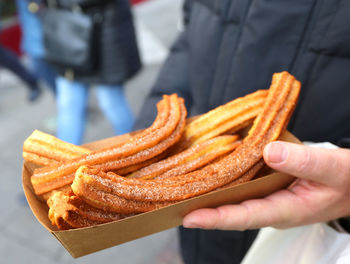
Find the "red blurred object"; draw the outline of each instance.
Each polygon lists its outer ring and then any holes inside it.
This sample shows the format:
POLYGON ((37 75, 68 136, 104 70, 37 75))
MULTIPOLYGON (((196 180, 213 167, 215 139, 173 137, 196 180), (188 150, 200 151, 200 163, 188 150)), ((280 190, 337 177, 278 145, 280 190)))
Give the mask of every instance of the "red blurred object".
POLYGON ((131 2, 133 5, 138 4, 145 1, 149 1, 147 0, 131 0, 131 2))
POLYGON ((21 40, 21 29, 17 21, 3 28, 0 32, 0 43, 4 46, 15 52, 16 54, 20 56, 21 54, 20 42, 21 40))

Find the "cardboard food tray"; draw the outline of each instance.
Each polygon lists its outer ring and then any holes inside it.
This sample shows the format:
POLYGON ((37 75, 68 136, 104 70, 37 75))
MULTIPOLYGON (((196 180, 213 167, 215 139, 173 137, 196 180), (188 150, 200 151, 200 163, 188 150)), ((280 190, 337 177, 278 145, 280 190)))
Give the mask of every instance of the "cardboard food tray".
MULTIPOLYGON (((224 189, 215 191, 186 200, 160 209, 130 217, 114 222, 99 225, 91 227, 60 231, 56 227, 52 226, 48 218, 48 208, 46 204, 38 200, 33 191, 30 181, 30 177, 35 167, 34 164, 25 161, 23 165, 22 179, 25 196, 32 211, 37 219, 49 232, 55 236, 71 255, 75 258, 79 257, 133 240, 161 231, 181 225, 183 216, 195 209, 206 207, 214 207, 220 205, 232 203, 238 203, 247 199, 263 197, 290 184, 294 179, 292 176, 276 172, 246 183, 224 189)), ((123 141, 130 136, 124 135, 93 142, 85 145, 85 147, 94 150, 106 147, 123 141)), ((287 130, 279 139, 291 142, 300 143, 300 141, 290 133, 287 130)))

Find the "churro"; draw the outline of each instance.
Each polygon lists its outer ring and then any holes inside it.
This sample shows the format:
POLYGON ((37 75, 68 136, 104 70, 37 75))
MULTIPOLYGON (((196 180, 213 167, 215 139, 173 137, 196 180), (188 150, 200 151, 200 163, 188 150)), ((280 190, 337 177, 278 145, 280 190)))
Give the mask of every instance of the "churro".
POLYGON ((244 174, 240 177, 230 183, 225 185, 219 188, 226 188, 231 187, 236 185, 245 183, 251 180, 255 177, 265 164, 263 160, 262 159, 259 161, 244 174))
POLYGON ((137 171, 129 176, 131 178, 154 179, 152 178, 166 178, 188 173, 204 166, 223 155, 231 151, 240 144, 239 137, 236 135, 227 135, 214 138, 195 145, 184 151, 168 158, 152 164, 137 171))
POLYGON ((254 119, 262 110, 268 91, 269 90, 259 90, 255 92, 231 101, 208 112, 202 115, 187 125, 180 145, 178 149, 185 149, 192 145, 225 133, 229 131, 231 134, 250 124, 254 119))
POLYGON ((49 207, 49 211, 48 215, 51 223, 61 229, 80 228, 113 221, 121 219, 127 217, 124 215, 107 212, 97 208, 93 207, 86 203, 78 197, 71 192, 67 193, 57 191, 51 195, 47 202, 49 207))
POLYGON ((112 147, 89 153, 73 159, 42 168, 36 169, 31 177, 31 181, 36 194, 39 195, 71 183, 73 180, 75 171, 82 165, 93 165, 100 168, 105 171, 118 169, 133 165, 150 159, 158 155, 179 141, 184 129, 186 120, 186 109, 182 98, 180 98, 175 94, 169 96, 165 95, 162 101, 157 105, 158 109, 158 115, 152 126, 140 133, 123 144, 116 147, 112 147))
POLYGON ((73 192, 87 202, 100 208, 107 208, 114 212, 120 212, 133 210, 133 207, 123 208, 123 203, 115 204, 109 202, 112 200, 123 200, 136 203, 141 207, 150 208, 154 205, 171 203, 196 196, 217 189, 230 183, 237 179, 246 173, 258 163, 261 159, 264 146, 268 143, 278 138, 285 128, 294 109, 296 104, 300 89, 300 82, 296 81, 294 77, 286 72, 273 74, 272 82, 262 110, 256 118, 252 127, 249 131, 248 135, 238 147, 232 152, 218 161, 208 165, 201 169, 184 175, 162 179, 144 180, 121 177, 111 172, 107 173, 92 167, 87 166, 83 166, 78 169, 72 185, 73 192))
POLYGON ((28 161, 32 162, 38 165, 44 166, 56 164, 61 161, 67 161, 71 159, 79 157, 84 154, 92 152, 90 150, 73 144, 68 143, 57 138, 53 136, 38 130, 34 130, 30 136, 24 141, 23 148, 23 158, 28 161))

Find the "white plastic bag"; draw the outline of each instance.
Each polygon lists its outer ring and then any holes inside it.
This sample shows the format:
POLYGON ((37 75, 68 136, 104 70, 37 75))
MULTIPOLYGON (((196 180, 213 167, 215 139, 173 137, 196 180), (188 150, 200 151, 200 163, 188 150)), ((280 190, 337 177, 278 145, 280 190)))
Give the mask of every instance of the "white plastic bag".
MULTIPOLYGON (((319 223, 311 225, 281 230, 268 227, 260 230, 259 234, 241 264, 317 264, 350 264, 350 235, 344 232, 337 231, 325 223, 319 223)), ((318 147, 330 149, 334 149, 338 147, 328 142, 319 143, 305 142, 303 143, 312 147, 318 147)))
POLYGON ((346 264, 350 263, 350 235, 346 233, 340 233, 326 224, 321 223, 311 225, 282 230, 275 229, 270 227, 261 229, 260 233, 241 264, 283 264, 346 264))

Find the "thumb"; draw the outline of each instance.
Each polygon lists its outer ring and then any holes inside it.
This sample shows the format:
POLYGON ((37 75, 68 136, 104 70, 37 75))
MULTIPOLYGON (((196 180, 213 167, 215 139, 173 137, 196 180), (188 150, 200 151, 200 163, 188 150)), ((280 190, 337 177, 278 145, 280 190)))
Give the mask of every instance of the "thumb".
POLYGON ((349 176, 350 168, 350 152, 347 150, 340 150, 342 149, 333 150, 317 148, 296 144, 278 141, 268 144, 264 149, 263 156, 267 165, 276 170, 287 173, 300 178, 312 180, 329 186, 332 185, 340 185, 345 176, 349 176))

